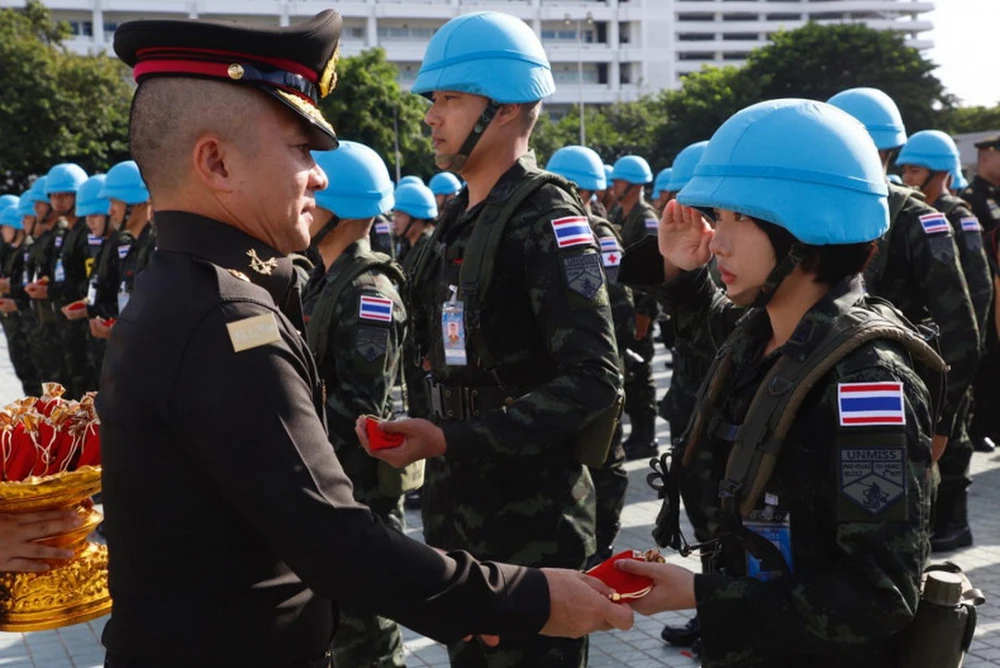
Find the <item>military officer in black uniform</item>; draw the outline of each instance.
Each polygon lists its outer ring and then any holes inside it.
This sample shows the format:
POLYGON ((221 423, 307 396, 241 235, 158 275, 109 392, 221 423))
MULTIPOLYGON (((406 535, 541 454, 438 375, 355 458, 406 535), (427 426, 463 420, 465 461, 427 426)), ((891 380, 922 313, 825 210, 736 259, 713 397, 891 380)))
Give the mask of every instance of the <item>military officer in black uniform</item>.
POLYGON ((115 34, 114 51, 133 69, 138 84, 130 121, 130 145, 156 206, 157 246, 110 335, 99 396, 110 585, 116 606, 103 634, 108 667, 219 666, 329 667, 328 648, 336 626, 337 602, 364 605, 439 641, 456 641, 469 634, 580 636, 602 627, 631 625, 631 612, 608 601, 610 590, 580 573, 476 562, 467 552, 440 553, 387 528, 352 498, 352 487, 328 441, 323 413, 323 389, 306 342, 299 296, 289 253, 307 246, 315 192, 328 184, 309 151, 336 147, 335 134, 315 105, 332 87, 341 18, 329 9, 295 28, 259 29, 197 21, 140 21, 123 24, 115 34))

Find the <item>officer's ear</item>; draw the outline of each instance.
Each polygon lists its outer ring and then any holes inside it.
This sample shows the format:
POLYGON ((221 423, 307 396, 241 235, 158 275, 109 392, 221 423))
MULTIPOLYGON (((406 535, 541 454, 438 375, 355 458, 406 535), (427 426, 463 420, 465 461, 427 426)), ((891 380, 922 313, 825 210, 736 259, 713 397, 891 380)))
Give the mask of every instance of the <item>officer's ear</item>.
POLYGON ((200 182, 212 191, 230 193, 234 192, 236 188, 232 178, 232 166, 229 162, 235 157, 228 143, 217 134, 212 132, 207 132, 199 137, 194 144, 191 155, 193 173, 200 182))

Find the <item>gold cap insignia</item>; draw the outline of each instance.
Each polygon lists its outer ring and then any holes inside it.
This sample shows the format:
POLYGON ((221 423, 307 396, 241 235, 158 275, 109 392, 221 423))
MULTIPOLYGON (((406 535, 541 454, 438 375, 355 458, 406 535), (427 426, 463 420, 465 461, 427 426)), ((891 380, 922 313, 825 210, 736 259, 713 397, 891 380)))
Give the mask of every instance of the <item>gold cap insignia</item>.
POLYGON ((279 89, 274 89, 276 93, 315 123, 331 133, 335 133, 329 122, 325 119, 319 109, 302 98, 298 96, 279 89))
POLYGON ((249 249, 246 254, 250 259, 250 268, 257 273, 264 275, 271 275, 273 271, 277 266, 277 258, 271 258, 265 261, 259 257, 255 249, 249 249))
POLYGON ((326 64, 320 76, 318 83, 318 88, 321 98, 325 98, 335 87, 337 82, 336 65, 339 59, 340 51, 340 44, 338 42, 332 55, 326 64))
POLYGON ((231 79, 236 80, 242 79, 245 73, 243 66, 237 63, 234 63, 228 66, 228 75, 231 79))

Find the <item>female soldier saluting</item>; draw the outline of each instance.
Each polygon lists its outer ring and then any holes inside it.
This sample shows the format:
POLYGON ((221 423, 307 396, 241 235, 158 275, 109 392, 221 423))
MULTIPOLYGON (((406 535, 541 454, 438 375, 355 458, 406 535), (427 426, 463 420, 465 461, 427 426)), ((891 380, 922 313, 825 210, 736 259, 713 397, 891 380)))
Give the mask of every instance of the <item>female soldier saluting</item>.
MULTIPOLYGON (((693 468, 701 483, 701 499, 718 552, 710 573, 696 575, 676 565, 636 563, 619 568, 654 578, 653 592, 633 605, 642 614, 696 607, 701 622, 703 666, 885 666, 898 665, 899 635, 914 616, 927 554, 933 412, 927 386, 915 370, 918 363, 940 372, 944 364, 891 306, 866 296, 860 275, 872 256, 873 244, 888 228, 887 191, 876 148, 860 123, 827 104, 802 100, 777 100, 752 106, 731 117, 712 138, 692 180, 666 208, 658 232, 659 255, 651 242, 628 253, 620 275, 624 282, 644 283, 672 304, 691 340, 722 341, 687 432, 682 466, 693 468), (726 294, 715 287, 704 269, 712 254, 717 258, 726 294), (696 327, 711 327, 712 337, 689 336, 696 327)), ((661 544, 679 546, 674 507, 667 503, 654 533, 661 544)))

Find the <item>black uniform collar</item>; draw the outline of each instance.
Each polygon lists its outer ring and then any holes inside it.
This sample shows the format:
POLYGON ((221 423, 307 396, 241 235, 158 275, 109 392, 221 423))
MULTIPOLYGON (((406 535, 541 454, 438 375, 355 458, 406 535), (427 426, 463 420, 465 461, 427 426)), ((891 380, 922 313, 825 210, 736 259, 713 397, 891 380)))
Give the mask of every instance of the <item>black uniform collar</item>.
POLYGON ((155 215, 158 250, 183 253, 199 257, 225 269, 241 273, 270 293, 276 305, 284 305, 295 274, 292 261, 264 243, 231 226, 209 218, 192 213, 176 211, 158 211, 155 215))

